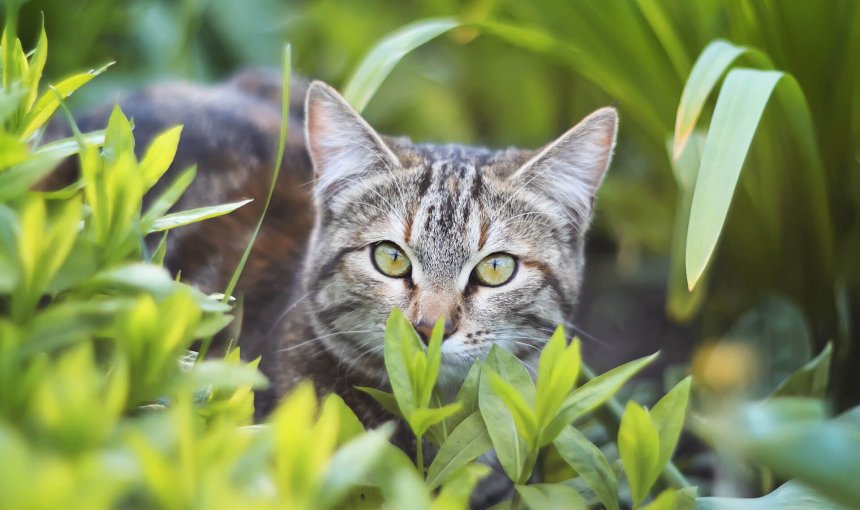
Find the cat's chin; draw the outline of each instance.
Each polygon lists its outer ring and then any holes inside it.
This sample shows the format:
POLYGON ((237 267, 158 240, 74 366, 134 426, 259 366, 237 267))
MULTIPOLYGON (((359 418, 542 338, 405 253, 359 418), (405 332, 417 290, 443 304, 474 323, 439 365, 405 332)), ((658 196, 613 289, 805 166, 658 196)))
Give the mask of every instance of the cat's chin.
POLYGON ((486 350, 472 346, 466 350, 460 342, 453 338, 445 341, 442 345, 442 360, 437 384, 445 391, 457 391, 465 379, 469 371, 476 361, 484 359, 489 351, 489 344, 486 350))

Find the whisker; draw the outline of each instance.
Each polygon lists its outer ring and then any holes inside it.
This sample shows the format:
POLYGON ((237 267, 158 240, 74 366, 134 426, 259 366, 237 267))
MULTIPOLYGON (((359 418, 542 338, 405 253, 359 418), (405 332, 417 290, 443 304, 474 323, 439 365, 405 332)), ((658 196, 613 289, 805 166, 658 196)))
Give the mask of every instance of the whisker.
POLYGON ((324 335, 319 336, 302 342, 296 345, 281 349, 275 352, 284 352, 292 350, 322 339, 334 336, 346 334, 352 334, 369 333, 374 331, 372 330, 355 330, 349 331, 336 332, 324 335))

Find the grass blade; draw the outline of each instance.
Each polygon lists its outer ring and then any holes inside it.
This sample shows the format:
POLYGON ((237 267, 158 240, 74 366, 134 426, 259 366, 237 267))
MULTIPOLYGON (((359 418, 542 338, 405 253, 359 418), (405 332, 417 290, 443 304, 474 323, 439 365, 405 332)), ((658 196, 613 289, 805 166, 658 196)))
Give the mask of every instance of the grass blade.
POLYGON ((744 55, 748 55, 762 67, 769 68, 771 64, 767 56, 751 48, 735 45, 725 40, 717 39, 709 44, 702 52, 695 64, 685 84, 676 116, 674 136, 673 159, 677 161, 694 129, 704 107, 705 103, 719 80, 736 60, 744 55))
POLYGON ((415 49, 442 34, 462 24, 454 18, 430 18, 411 23, 390 34, 374 47, 363 60, 350 79, 344 89, 344 97, 359 113, 364 109, 384 80, 402 58, 415 49))
POLYGON ((744 161, 764 110, 777 84, 785 74, 777 71, 761 71, 749 69, 736 69, 729 73, 721 90, 702 154, 702 163, 697 179, 690 211, 690 221, 688 225, 686 252, 686 272, 689 289, 693 289, 704 271, 712 255, 723 227, 744 161))

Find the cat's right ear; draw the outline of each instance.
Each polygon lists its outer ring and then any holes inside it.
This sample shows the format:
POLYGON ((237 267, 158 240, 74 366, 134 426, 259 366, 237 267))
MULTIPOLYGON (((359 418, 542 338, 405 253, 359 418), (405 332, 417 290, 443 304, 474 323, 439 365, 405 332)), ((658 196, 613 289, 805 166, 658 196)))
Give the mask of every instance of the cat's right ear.
POLYGON ((370 126, 333 88, 319 81, 315 81, 309 86, 306 103, 306 138, 315 173, 315 188, 318 199, 327 200, 340 190, 375 172, 391 170, 400 166, 399 160, 370 126))

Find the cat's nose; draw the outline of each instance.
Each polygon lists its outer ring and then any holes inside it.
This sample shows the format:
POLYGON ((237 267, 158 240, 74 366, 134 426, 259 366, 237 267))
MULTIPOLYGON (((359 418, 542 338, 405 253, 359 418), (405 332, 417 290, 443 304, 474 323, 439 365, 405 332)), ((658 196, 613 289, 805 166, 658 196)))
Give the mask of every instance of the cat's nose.
MULTIPOLYGON (((432 334, 434 323, 423 319, 412 325, 425 345, 429 345, 429 340, 432 334)), ((455 321, 446 320, 444 328, 443 341, 452 335, 457 330, 457 325, 455 321)))

